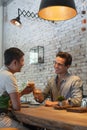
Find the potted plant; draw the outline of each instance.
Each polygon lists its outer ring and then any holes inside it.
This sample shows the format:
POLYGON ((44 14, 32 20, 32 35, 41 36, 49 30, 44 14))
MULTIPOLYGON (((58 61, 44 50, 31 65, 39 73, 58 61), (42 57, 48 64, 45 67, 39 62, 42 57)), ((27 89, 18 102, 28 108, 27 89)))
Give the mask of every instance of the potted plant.
POLYGON ((63 96, 59 96, 58 98, 58 102, 59 106, 62 106, 62 101, 66 100, 65 99, 65 97, 63 96))

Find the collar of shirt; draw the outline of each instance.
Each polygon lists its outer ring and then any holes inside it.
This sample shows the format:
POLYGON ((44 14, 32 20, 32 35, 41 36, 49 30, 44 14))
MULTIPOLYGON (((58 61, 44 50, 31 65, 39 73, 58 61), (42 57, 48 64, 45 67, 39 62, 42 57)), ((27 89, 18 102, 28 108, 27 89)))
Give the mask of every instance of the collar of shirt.
POLYGON ((4 65, 0 70, 0 71, 5 70, 10 70, 4 65))
MULTIPOLYGON (((65 76, 62 80, 61 82, 65 82, 68 76, 69 77, 71 74, 67 72, 65 76)), ((58 84, 58 74, 55 79, 56 84, 58 84)))

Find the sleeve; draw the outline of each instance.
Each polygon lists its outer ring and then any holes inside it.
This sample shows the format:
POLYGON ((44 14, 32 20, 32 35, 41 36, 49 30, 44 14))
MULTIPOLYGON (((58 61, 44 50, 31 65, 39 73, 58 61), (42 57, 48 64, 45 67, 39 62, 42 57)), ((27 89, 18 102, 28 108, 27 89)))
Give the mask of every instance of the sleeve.
POLYGON ((74 82, 73 80, 73 84, 71 88, 71 104, 75 106, 80 106, 81 105, 82 97, 82 92, 83 84, 80 78, 76 79, 74 82))
POLYGON ((13 74, 8 76, 7 76, 6 80, 5 87, 6 90, 9 94, 14 92, 18 92, 17 80, 16 79, 14 75, 13 74))
POLYGON ((49 79, 51 80, 48 80, 47 84, 43 91, 44 99, 45 99, 50 96, 51 96, 51 90, 52 80, 54 79, 49 79))
POLYGON ((50 92, 50 85, 49 81, 48 81, 46 86, 43 91, 44 99, 45 99, 49 96, 50 92))

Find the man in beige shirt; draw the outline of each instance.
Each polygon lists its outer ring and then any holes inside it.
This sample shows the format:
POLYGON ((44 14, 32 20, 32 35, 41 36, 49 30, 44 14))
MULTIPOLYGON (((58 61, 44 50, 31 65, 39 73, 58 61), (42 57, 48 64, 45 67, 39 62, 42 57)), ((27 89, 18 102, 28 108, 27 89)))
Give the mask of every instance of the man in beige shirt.
POLYGON ((58 104, 58 97, 61 96, 62 96, 66 99, 62 102, 64 102, 64 104, 75 106, 79 106, 81 105, 82 95, 82 80, 78 76, 70 74, 68 71, 68 70, 71 65, 72 61, 72 57, 69 53, 65 52, 59 52, 56 56, 54 63, 54 67, 56 75, 56 76, 51 78, 48 82, 47 85, 41 94, 36 94, 34 93, 35 100, 39 102, 43 102, 49 95, 51 99, 50 101, 48 100, 45 101, 45 105, 48 106, 52 106, 58 104))

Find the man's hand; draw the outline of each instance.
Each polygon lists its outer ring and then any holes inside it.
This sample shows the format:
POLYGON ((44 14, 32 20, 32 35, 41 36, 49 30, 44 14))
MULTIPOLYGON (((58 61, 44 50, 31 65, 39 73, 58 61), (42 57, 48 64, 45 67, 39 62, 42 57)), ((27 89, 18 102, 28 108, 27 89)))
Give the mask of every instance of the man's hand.
POLYGON ((19 94, 22 96, 23 95, 28 94, 32 92, 33 92, 34 88, 35 88, 34 85, 29 84, 23 89, 25 90, 21 90, 23 91, 19 94))
POLYGON ((23 91, 24 94, 28 94, 32 92, 34 88, 35 87, 33 87, 29 85, 25 87, 23 91))
POLYGON ((68 100, 64 100, 63 102, 62 100, 62 106, 66 106, 70 104, 69 103, 68 100))
POLYGON ((51 107, 55 107, 53 106, 58 105, 58 101, 53 101, 55 102, 48 100, 45 101, 45 106, 51 107))
POLYGON ((44 97, 40 89, 36 89, 36 87, 33 91, 33 95, 35 100, 40 103, 42 103, 44 99, 44 97))

